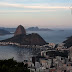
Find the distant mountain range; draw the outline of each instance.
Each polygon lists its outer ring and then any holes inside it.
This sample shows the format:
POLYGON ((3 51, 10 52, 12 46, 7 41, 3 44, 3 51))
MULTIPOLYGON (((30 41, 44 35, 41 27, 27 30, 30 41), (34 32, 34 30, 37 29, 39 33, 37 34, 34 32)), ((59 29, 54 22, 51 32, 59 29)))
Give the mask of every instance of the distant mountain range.
POLYGON ((54 31, 52 29, 44 28, 33 27, 29 27, 29 28, 25 30, 34 31, 54 31))
POLYGON ((0 27, 0 29, 7 30, 5 31, 13 32, 14 33, 16 29, 17 28, 8 28, 0 27))
POLYGON ((0 29, 0 35, 12 34, 10 32, 3 29, 0 29))
MULTIPOLYGON (((25 30, 27 31, 54 31, 52 29, 44 28, 34 27, 30 27, 25 30)), ((15 32, 16 30, 16 28, 8 28, 0 27, 0 29, 2 29, 6 30, 10 32, 15 32)))

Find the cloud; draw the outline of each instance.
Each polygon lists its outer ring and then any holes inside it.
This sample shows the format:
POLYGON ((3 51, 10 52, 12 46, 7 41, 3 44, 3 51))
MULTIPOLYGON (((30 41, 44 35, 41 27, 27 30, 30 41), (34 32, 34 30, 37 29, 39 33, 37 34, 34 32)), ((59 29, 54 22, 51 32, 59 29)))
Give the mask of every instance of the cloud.
POLYGON ((0 13, 4 13, 13 12, 21 12, 19 13, 24 12, 51 12, 49 11, 53 12, 57 10, 1 10, 0 13))
MULTIPOLYGON (((41 5, 37 4, 33 5, 34 4, 16 4, 8 3, 0 2, 0 7, 11 7, 20 8, 33 9, 69 9, 69 6, 50 6, 46 4, 46 5, 39 4, 41 5)), ((72 8, 71 6, 70 8, 72 8)))

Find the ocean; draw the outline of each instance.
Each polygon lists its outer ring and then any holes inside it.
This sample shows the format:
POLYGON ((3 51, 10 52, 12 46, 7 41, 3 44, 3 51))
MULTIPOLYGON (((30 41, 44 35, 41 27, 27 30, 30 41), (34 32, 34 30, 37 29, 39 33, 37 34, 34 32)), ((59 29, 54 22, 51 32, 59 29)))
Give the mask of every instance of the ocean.
POLYGON ((61 30, 56 30, 52 31, 29 31, 26 33, 38 33, 46 42, 51 43, 55 43, 56 44, 61 43, 67 39, 67 37, 72 36, 72 30, 63 30, 65 31, 61 30))
MULTIPOLYGON (((31 60, 29 59, 33 56, 34 52, 33 54, 34 51, 28 48, 28 49, 14 46, 0 46, 0 59, 5 59, 14 58, 14 60, 20 61, 29 60, 31 60)), ((61 43, 65 40, 68 39, 66 38, 72 35, 72 30, 63 30, 65 31, 60 30, 56 30, 54 31, 27 31, 27 34, 34 33, 38 33, 40 36, 41 34, 41 36, 46 42, 51 43, 55 43, 56 44, 61 43)), ((13 34, 9 34, 9 35, 0 36, 0 40, 3 40, 9 38, 13 36, 13 34)))

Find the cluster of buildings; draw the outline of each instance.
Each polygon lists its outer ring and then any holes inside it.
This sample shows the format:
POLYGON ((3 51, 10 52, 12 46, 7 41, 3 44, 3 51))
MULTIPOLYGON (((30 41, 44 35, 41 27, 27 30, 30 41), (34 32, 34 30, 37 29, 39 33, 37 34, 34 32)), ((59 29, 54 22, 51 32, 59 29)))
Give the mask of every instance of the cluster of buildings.
POLYGON ((46 47, 46 50, 39 51, 41 52, 37 55, 32 57, 30 61, 25 61, 23 62, 28 64, 28 68, 29 68, 31 72, 72 72, 72 47, 68 48, 64 47, 64 44, 63 43, 61 44, 56 45, 53 43, 46 45, 43 46, 46 47))
POLYGON ((13 45, 20 46, 20 44, 19 43, 7 42, 0 42, 0 45, 6 46, 7 45, 13 45))

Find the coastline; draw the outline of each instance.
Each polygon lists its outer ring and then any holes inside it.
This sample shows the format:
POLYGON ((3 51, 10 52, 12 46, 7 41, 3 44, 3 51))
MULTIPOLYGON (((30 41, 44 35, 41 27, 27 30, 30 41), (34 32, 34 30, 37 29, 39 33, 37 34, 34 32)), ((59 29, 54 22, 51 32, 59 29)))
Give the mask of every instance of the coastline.
POLYGON ((48 46, 48 44, 44 45, 22 45, 18 43, 8 42, 0 42, 0 46, 8 46, 8 45, 20 47, 29 48, 38 49, 42 51, 42 50, 46 50, 48 48, 45 46, 48 46))

